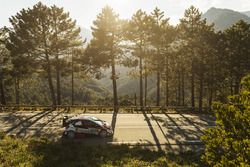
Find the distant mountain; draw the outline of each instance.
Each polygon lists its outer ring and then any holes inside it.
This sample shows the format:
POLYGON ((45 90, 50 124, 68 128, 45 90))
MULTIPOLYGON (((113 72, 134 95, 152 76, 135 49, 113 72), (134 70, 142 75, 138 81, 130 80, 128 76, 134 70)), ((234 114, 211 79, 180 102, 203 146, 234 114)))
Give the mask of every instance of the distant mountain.
POLYGON ((218 30, 223 30, 229 27, 235 23, 240 20, 243 20, 249 23, 250 23, 250 17, 247 16, 248 12, 244 13, 244 14, 239 12, 228 9, 223 9, 211 7, 207 12, 202 15, 202 17, 207 19, 207 21, 209 24, 214 23, 215 25, 215 29, 218 30))
POLYGON ((250 16, 250 11, 246 11, 244 12, 240 12, 248 16, 249 18, 250 16))
POLYGON ((92 38, 92 31, 86 28, 82 27, 80 27, 81 31, 80 34, 83 39, 85 39, 86 37, 88 43, 92 38))

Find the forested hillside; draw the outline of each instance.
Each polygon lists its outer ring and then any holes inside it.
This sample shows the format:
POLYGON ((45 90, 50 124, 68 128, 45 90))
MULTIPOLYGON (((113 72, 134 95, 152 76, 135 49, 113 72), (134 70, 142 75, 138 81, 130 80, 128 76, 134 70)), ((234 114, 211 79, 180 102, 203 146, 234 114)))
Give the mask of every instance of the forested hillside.
POLYGON ((224 30, 231 26, 240 20, 244 20, 245 22, 250 23, 250 21, 249 12, 242 13, 235 11, 227 9, 214 8, 210 8, 206 13, 204 13, 202 17, 207 19, 207 21, 209 24, 214 23, 215 25, 215 29, 218 30, 224 30))
POLYGON ((250 11, 245 11, 247 12, 241 12, 244 14, 248 16, 249 18, 250 16, 250 11))

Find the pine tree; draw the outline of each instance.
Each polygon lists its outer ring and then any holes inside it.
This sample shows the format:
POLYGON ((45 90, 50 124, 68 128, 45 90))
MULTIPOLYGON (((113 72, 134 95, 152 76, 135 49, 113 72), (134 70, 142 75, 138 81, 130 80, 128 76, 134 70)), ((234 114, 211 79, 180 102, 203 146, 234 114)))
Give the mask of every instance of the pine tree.
POLYGON ((205 143, 205 152, 202 158, 209 166, 248 166, 250 159, 249 155, 250 141, 250 112, 249 108, 250 104, 250 75, 249 75, 242 79, 241 83, 242 89, 238 95, 229 96, 226 104, 219 103, 217 102, 213 104, 213 109, 212 109, 216 116, 216 127, 206 130, 205 135, 201 138, 205 143))
MULTIPOLYGON (((145 59, 144 61, 147 48, 149 46, 148 42, 149 24, 149 18, 146 13, 140 10, 138 10, 132 17, 130 21, 129 19, 128 25, 126 31, 126 38, 129 42, 128 41, 128 45, 133 45, 129 48, 133 50, 133 56, 136 56, 134 57, 139 58, 139 81, 140 95, 139 100, 140 98, 140 106, 142 107, 144 106, 143 101, 143 64, 146 60, 145 59)), ((147 83, 146 79, 146 75, 145 78, 145 84, 147 83)), ((146 86, 145 88, 145 93, 146 95, 146 86)), ((145 95, 145 100, 146 100, 146 96, 145 95)), ((144 68, 148 68, 146 67, 144 67, 144 68)))
POLYGON ((224 33, 226 39, 227 49, 227 60, 229 60, 228 69, 230 69, 230 77, 232 81, 233 93, 235 94, 239 93, 240 83, 240 79, 250 71, 250 65, 249 67, 250 61, 250 49, 249 51, 250 43, 250 24, 247 23, 241 20, 240 21, 236 23, 231 27, 225 30, 224 33))
POLYGON ((76 21, 74 21, 69 17, 69 13, 64 12, 63 8, 59 8, 55 5, 50 8, 51 22, 51 26, 52 30, 51 35, 51 47, 52 53, 55 57, 56 80, 57 86, 57 105, 61 105, 61 85, 60 81, 62 69, 63 68, 62 63, 63 59, 59 57, 62 57, 71 53, 73 49, 78 47, 82 45, 83 41, 81 40, 79 35, 80 33, 80 28, 76 26, 76 21))
POLYGON ((189 61, 191 67, 190 71, 191 75, 191 104, 194 109, 195 105, 195 77, 196 75, 199 82, 199 111, 201 111, 203 106, 203 98, 204 80, 204 76, 206 69, 205 70, 206 65, 206 61, 208 54, 210 50, 210 46, 208 42, 207 41, 210 34, 213 33, 213 25, 207 25, 206 20, 201 18, 201 14, 198 9, 197 9, 193 6, 190 7, 190 8, 185 11, 184 17, 181 21, 180 28, 182 31, 182 39, 186 41, 187 43, 187 49, 186 51, 189 58, 190 62, 189 61))
POLYGON ((10 59, 10 54, 5 44, 7 40, 7 32, 5 28, 1 28, 0 31, 0 104, 4 105, 6 104, 5 87, 5 80, 10 74, 12 68, 11 57, 10 59))
POLYGON ((157 84, 156 85, 156 106, 159 106, 160 104, 160 89, 161 75, 161 71, 163 71, 164 64, 163 66, 162 63, 162 59, 164 59, 164 54, 165 46, 166 44, 164 43, 165 41, 164 37, 165 29, 169 25, 168 20, 169 22, 169 18, 164 18, 164 12, 159 9, 156 7, 150 16, 151 18, 151 30, 150 35, 151 33, 150 39, 152 47, 153 45, 154 51, 154 57, 152 57, 152 61, 154 62, 155 66, 157 84))
POLYGON ((92 30, 93 38, 90 43, 86 49, 85 54, 86 60, 90 60, 87 64, 93 69, 101 68, 107 68, 111 66, 111 76, 113 87, 113 96, 114 112, 117 112, 118 103, 117 84, 116 80, 118 79, 117 73, 116 70, 116 64, 121 55, 122 27, 123 22, 119 19, 117 14, 114 13, 112 9, 108 6, 107 6, 102 9, 102 11, 97 17, 93 24, 92 30))
MULTIPOLYGON (((13 56, 17 58, 24 57, 24 60, 32 59, 34 63, 38 63, 37 67, 39 71, 43 70, 47 73, 46 77, 47 77, 50 90, 52 105, 61 104, 60 79, 60 73, 62 69, 61 63, 60 56, 62 57, 69 53, 73 48, 80 46, 82 42, 79 35, 80 29, 76 27, 76 23, 70 19, 68 13, 64 13, 62 8, 59 8, 55 6, 48 7, 40 2, 27 10, 24 9, 11 18, 10 21, 13 28, 10 29, 9 38, 8 48, 13 56), (57 101, 53 82, 53 64, 55 64, 56 73, 57 79, 57 101)), ((21 68, 25 66, 21 63, 19 63, 21 68)))

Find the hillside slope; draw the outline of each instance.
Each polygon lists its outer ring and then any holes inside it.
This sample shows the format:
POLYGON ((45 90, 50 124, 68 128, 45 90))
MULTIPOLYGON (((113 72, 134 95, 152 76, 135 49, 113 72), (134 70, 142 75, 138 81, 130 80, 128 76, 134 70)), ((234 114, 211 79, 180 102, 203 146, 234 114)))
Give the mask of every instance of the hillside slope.
POLYGON ((215 29, 218 30, 223 30, 229 27, 235 23, 240 20, 243 20, 249 23, 250 23, 250 17, 249 17, 245 14, 235 11, 228 9, 213 8, 215 7, 211 8, 208 11, 201 16, 204 18, 206 18, 209 24, 214 23, 215 25, 215 29))

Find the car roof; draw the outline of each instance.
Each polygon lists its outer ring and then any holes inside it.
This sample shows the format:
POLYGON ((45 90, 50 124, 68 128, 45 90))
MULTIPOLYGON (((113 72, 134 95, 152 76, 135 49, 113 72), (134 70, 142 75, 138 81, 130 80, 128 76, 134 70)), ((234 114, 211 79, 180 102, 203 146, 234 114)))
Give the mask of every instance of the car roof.
MULTIPOLYGON (((74 116, 71 118, 69 119, 72 120, 93 120, 93 116, 81 115, 78 115, 74 116)), ((94 116, 94 118, 95 118, 95 117, 94 116)))

